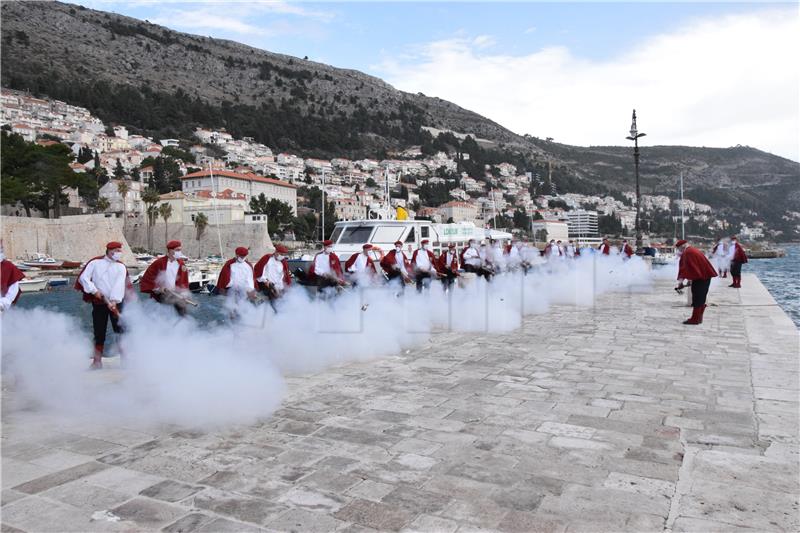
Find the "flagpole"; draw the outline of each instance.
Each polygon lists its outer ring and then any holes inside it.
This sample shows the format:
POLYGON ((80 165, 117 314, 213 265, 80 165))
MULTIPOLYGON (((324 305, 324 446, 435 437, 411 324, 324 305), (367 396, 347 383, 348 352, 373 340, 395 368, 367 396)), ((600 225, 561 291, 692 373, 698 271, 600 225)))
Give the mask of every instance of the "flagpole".
POLYGON ((219 223, 219 218, 217 206, 217 201, 218 187, 215 187, 214 183, 214 179, 212 167, 210 160, 208 163, 209 173, 211 181, 212 191, 212 199, 215 216, 216 225, 220 258, 224 259, 220 228, 219 223))

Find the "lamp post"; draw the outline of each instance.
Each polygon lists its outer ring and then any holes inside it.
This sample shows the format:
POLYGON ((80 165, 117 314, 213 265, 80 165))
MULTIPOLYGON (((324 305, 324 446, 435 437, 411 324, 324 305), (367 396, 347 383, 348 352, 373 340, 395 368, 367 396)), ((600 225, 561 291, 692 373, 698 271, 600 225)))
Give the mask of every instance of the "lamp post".
POLYGON ((645 136, 645 133, 638 133, 636 119, 636 112, 634 108, 632 118, 632 123, 630 131, 630 136, 626 137, 626 139, 634 141, 634 156, 635 172, 636 194, 636 217, 635 221, 636 243, 637 251, 642 245, 642 237, 640 229, 640 195, 639 172, 639 157, 638 138, 645 136))

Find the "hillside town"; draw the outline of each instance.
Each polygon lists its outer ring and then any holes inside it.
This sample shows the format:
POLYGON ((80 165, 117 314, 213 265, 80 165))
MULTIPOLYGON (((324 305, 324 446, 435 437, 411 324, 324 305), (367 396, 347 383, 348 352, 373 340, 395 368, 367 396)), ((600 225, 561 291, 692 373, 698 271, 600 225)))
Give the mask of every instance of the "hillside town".
MULTIPOLYGON (((248 137, 237 139, 223 130, 197 128, 191 141, 171 138, 155 139, 131 133, 124 125, 106 125, 86 109, 55 100, 36 98, 21 92, 2 89, 2 128, 41 145, 64 143, 76 157, 70 168, 77 173, 90 173, 98 178, 99 195, 90 201, 74 189, 67 190, 63 215, 101 212, 130 219, 146 219, 147 205, 143 198, 149 187, 159 190, 158 203, 171 205, 170 222, 192 225, 201 213, 210 224, 267 224, 265 212, 255 209, 253 200, 278 201, 290 207, 293 216, 319 216, 321 203, 310 204, 309 191, 320 189, 338 221, 393 216, 400 209, 411 218, 423 218, 437 222, 472 222, 479 227, 502 227, 541 240, 573 238, 596 244, 604 233, 632 234, 636 220, 635 194, 629 191, 617 197, 558 192, 546 172, 531 172, 506 162, 487 167, 485 177, 459 172, 458 158, 469 159, 469 153, 424 155, 419 147, 410 147, 382 159, 306 158, 287 153, 277 153, 248 137)), ((650 233, 648 213, 664 213, 673 221, 668 230, 652 228, 651 232, 667 239, 679 231, 681 214, 709 233, 737 232, 745 241, 772 237, 762 221, 731 228, 727 221, 716 217, 710 205, 662 196, 642 195, 643 229, 650 233)), ((19 205, 2 205, 3 215, 25 216, 19 205)), ((290 228, 282 228, 277 240, 296 240, 290 228)), ((51 214, 34 211, 33 216, 47 217, 51 214)))

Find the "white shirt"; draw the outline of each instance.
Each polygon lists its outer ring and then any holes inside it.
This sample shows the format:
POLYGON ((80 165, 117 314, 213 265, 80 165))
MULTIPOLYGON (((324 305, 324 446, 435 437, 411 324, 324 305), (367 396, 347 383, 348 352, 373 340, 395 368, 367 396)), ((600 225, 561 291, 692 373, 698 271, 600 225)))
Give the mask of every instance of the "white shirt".
POLYGON ((276 259, 273 255, 268 261, 263 272, 262 277, 258 280, 263 282, 265 280, 271 282, 278 291, 282 291, 284 288, 284 269, 283 262, 276 259))
POLYGON ((355 260, 348 270, 349 272, 354 273, 361 273, 366 271, 368 267, 368 261, 370 261, 369 257, 363 253, 360 253, 355 260))
POLYGON ((431 263, 426 249, 418 249, 416 256, 416 269, 425 272, 429 272, 431 269, 431 263))
POLYGON ((450 252, 449 250, 446 254, 445 268, 451 268, 451 266, 456 256, 455 252, 450 252))
POLYGON ((508 261, 510 265, 517 265, 521 262, 521 258, 520 251, 517 246, 512 246, 508 254, 508 261))
POLYGON ((734 258, 736 250, 736 244, 738 244, 734 241, 731 241, 728 248, 728 255, 727 253, 728 258, 732 260, 734 258))
POLYGON ((315 257, 314 263, 315 269, 315 275, 320 276, 331 275, 330 259, 330 255, 322 252, 315 257))
POLYGON ((725 245, 724 245, 723 241, 719 241, 717 244, 716 251, 715 249, 714 255, 718 257, 725 257, 726 255, 725 245))
POLYGON ((167 289, 174 290, 176 285, 176 279, 180 265, 179 260, 169 260, 168 258, 165 272, 165 276, 162 283, 162 286, 167 289))
POLYGON ((574 257, 575 255, 575 247, 572 245, 567 245, 566 249, 565 249, 567 258, 568 257, 574 257))
POLYGON ((464 251, 463 255, 463 259, 464 263, 474 267, 480 267, 482 263, 481 257, 479 252, 474 247, 470 246, 464 251))
POLYGON ((398 269, 402 274, 407 274, 407 271, 405 267, 405 263, 406 257, 403 251, 395 251, 395 261, 398 269))
POLYGON ((116 261, 111 260, 107 255, 102 258, 89 261, 80 277, 80 282, 84 291, 89 294, 94 294, 99 291, 110 303, 118 303, 123 301, 125 294, 127 272, 124 265, 116 261))
POLYGON ((552 257, 558 257, 560 254, 560 249, 556 243, 550 245, 549 254, 552 257))
POLYGON ((230 282, 226 288, 241 292, 250 292, 254 290, 253 268, 246 262, 242 262, 234 261, 230 266, 230 282))

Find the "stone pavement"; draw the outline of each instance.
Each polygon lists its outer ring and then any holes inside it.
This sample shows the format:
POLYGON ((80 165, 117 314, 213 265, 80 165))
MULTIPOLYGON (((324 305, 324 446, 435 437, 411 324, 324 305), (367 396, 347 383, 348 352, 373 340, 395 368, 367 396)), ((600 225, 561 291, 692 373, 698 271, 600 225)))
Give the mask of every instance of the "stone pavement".
POLYGON ((546 314, 527 318, 522 329, 506 334, 436 333, 430 344, 410 353, 289 379, 289 395, 281 409, 261 424, 211 433, 175 428, 156 431, 54 420, 34 411, 15 408, 12 391, 4 391, 2 497, 2 531, 346 531, 398 530, 421 531, 798 531, 798 331, 754 277, 745 275, 743 289, 714 288, 702 327, 681 326, 689 312, 665 281, 651 294, 605 294, 594 308, 555 307, 546 314))

